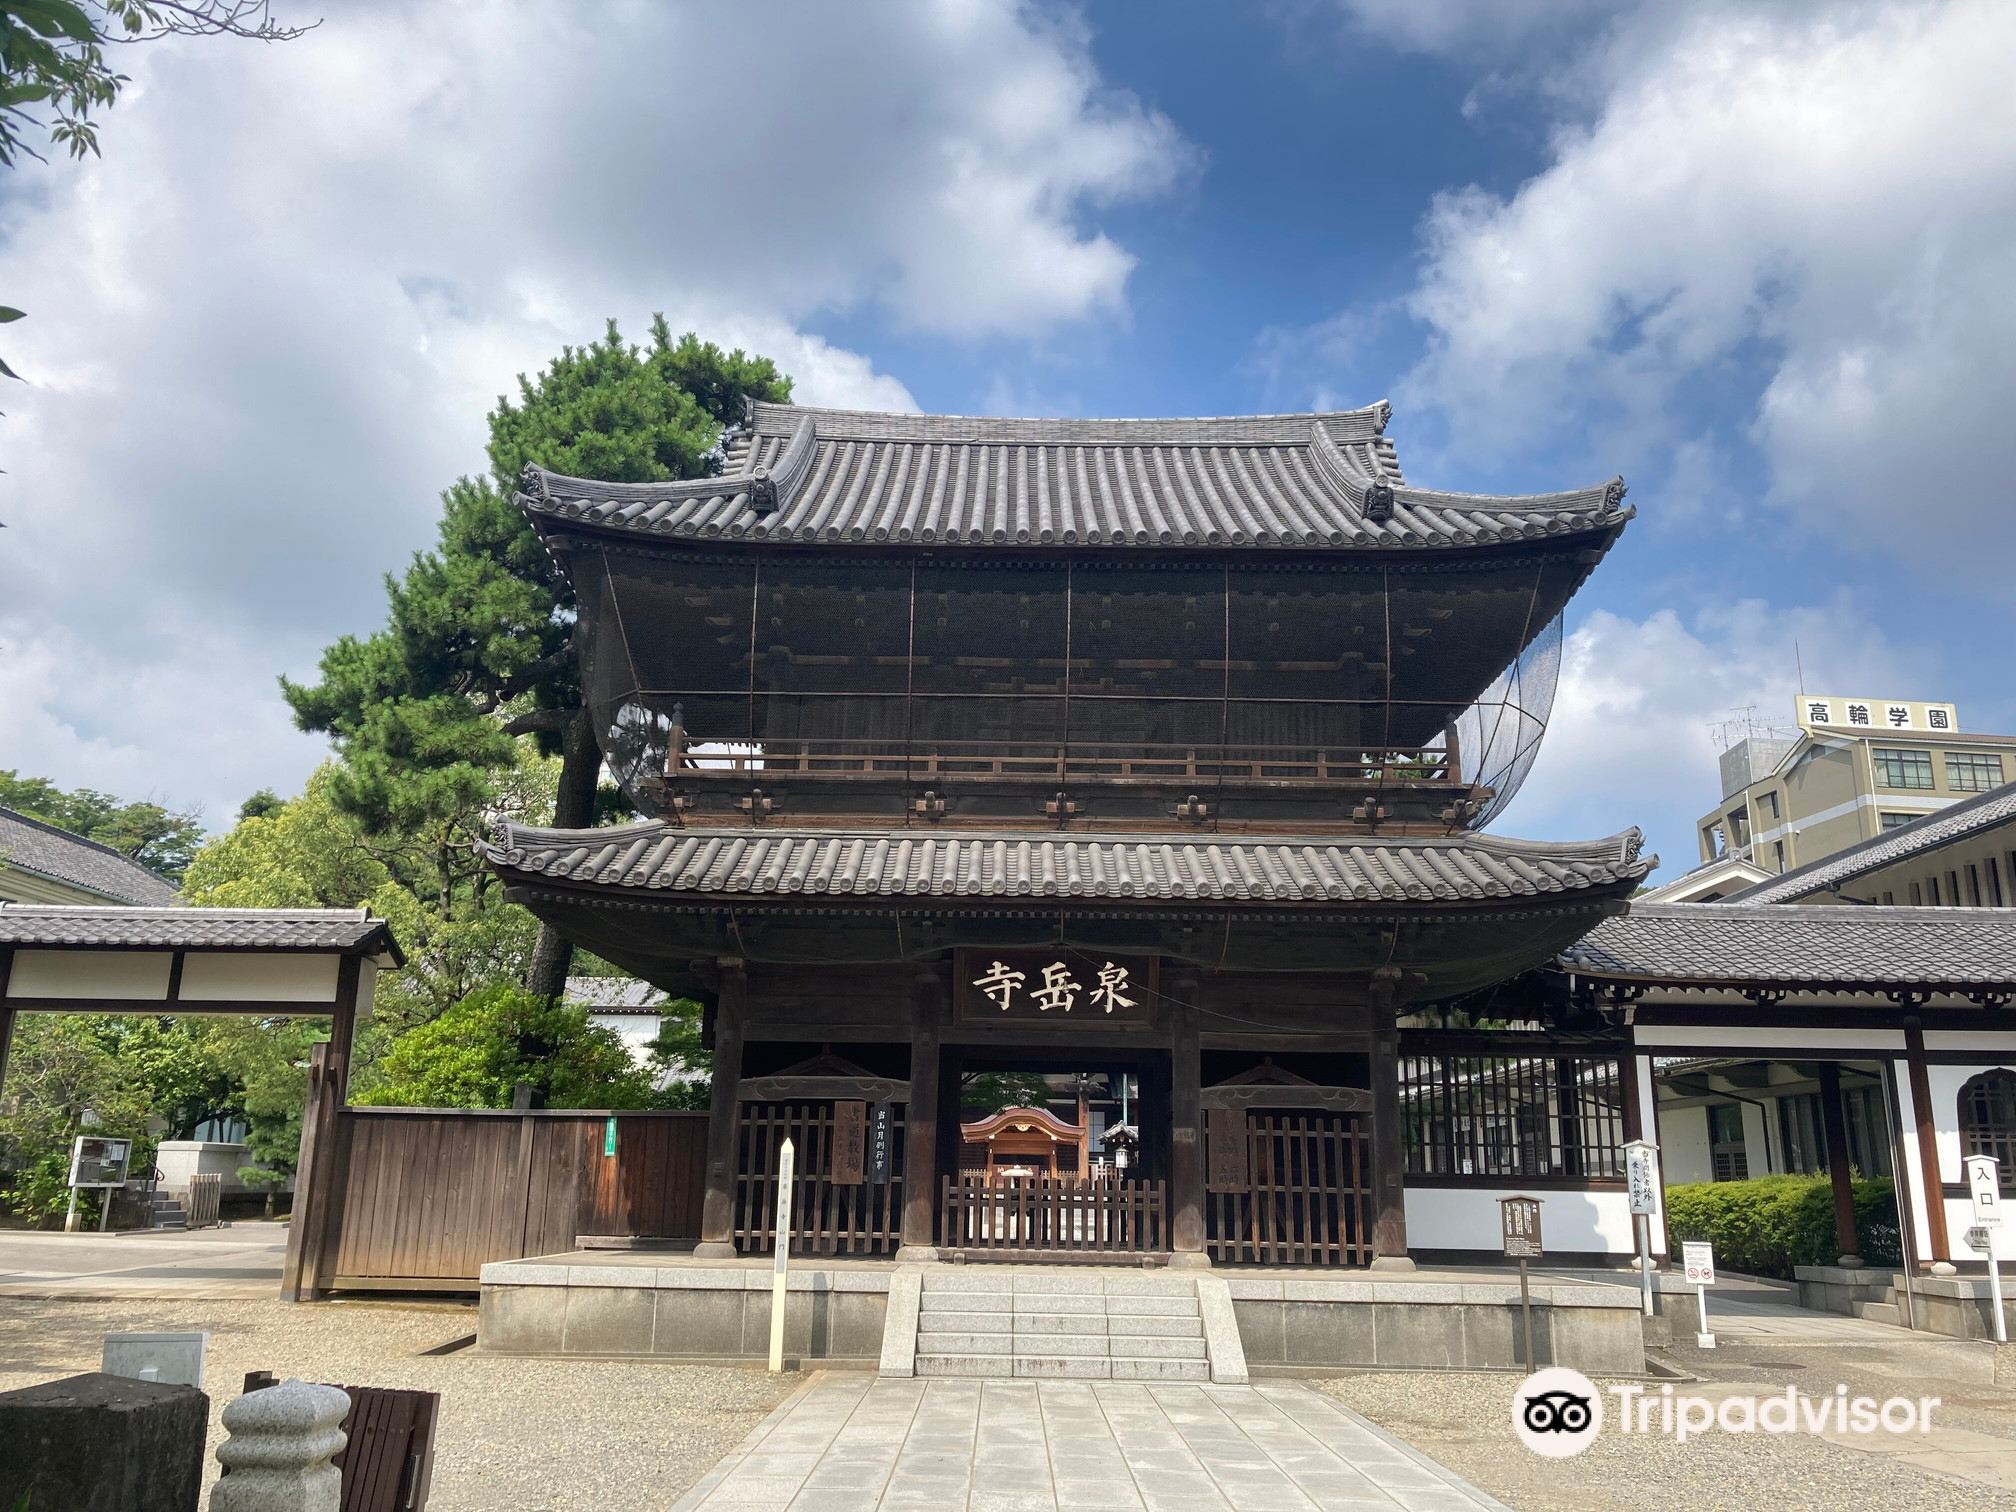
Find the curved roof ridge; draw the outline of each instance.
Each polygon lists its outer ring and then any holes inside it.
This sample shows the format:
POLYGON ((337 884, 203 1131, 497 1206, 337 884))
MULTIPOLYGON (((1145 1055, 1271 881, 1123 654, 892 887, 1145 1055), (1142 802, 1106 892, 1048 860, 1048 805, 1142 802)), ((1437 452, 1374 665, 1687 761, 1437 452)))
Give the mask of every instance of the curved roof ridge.
POLYGON ((1121 444, 1157 439, 1175 443, 1306 442, 1311 423, 1335 424, 1348 440, 1365 443, 1382 435, 1393 413, 1390 402, 1382 399, 1368 406, 1347 410, 1210 416, 1142 417, 1009 417, 861 410, 752 401, 743 429, 752 436, 790 436, 805 417, 813 419, 823 437, 860 440, 961 441, 982 444, 1121 444))

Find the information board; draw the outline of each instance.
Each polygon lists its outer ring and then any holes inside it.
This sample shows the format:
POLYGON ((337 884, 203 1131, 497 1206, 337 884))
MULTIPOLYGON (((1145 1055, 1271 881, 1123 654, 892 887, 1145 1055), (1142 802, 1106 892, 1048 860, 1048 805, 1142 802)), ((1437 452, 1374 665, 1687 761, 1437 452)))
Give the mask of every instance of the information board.
POLYGON ((1698 1286, 1707 1286, 1716 1284, 1712 1244, 1706 1241, 1683 1241, 1682 1248, 1686 1284, 1698 1286))
POLYGON ((1501 1197, 1501 1227, 1504 1257, 1511 1259, 1542 1259, 1543 1251, 1539 1199, 1528 1196, 1501 1197))
POLYGON ((75 1138, 69 1174, 69 1185, 74 1188, 119 1187, 127 1182, 132 1141, 126 1139, 85 1136, 75 1138))

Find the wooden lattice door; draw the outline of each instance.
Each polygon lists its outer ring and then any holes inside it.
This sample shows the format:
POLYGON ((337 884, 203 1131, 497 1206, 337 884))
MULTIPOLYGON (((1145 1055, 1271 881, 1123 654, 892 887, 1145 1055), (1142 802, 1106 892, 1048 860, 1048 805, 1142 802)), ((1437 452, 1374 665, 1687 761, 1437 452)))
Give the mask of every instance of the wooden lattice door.
POLYGON ((1370 1140, 1357 1115, 1328 1112, 1214 1110, 1211 1129, 1211 1179, 1206 1204, 1209 1249, 1214 1262, 1294 1265, 1363 1265, 1371 1259, 1369 1202, 1371 1173, 1370 1140))

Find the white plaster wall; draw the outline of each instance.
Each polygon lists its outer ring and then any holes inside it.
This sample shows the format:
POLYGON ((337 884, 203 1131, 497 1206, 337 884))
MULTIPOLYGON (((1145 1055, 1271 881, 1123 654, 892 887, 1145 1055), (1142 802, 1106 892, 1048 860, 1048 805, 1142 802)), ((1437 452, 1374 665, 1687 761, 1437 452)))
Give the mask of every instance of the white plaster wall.
POLYGON ((1670 1186, 1712 1180, 1713 1170, 1706 1108, 1698 1107, 1661 1108, 1658 1119, 1658 1136, 1665 1182, 1670 1186))
POLYGON ((1543 1245, 1550 1252, 1636 1253, 1627 1193, 1620 1190, 1582 1191, 1551 1189, 1534 1193, 1511 1185, 1499 1188, 1406 1187, 1405 1194, 1408 1247, 1413 1250, 1475 1250, 1503 1253, 1499 1197, 1531 1194, 1540 1198, 1543 1245))
POLYGON ((1710 1025, 1639 1025, 1634 1030, 1634 1039, 1640 1050, 1655 1049, 1663 1054, 1670 1049, 1742 1050, 1753 1046, 1762 1049, 1798 1048, 1825 1051, 1902 1050, 1904 1044, 1902 1030, 1819 1028, 1745 1028, 1710 1025))
POLYGON ((1915 1134, 1917 1114, 1912 1091, 1908 1063, 1901 1059, 1890 1062, 1892 1085, 1903 1135, 1900 1142, 1905 1174, 1912 1196, 1913 1251, 1920 1260, 1929 1261, 1933 1258, 1929 1232, 1930 1212, 1927 1177, 1920 1157, 1921 1145, 1915 1134))
MULTIPOLYGON (((223 1191, 233 1193, 249 1190, 238 1174, 240 1168, 254 1163, 245 1144, 184 1140, 160 1142, 154 1161, 161 1173, 160 1186, 168 1192, 186 1193, 193 1175, 214 1173, 221 1176, 223 1191)), ((291 1189, 291 1181, 280 1189, 291 1189)))
MULTIPOLYGON (((1982 1073, 1997 1068, 1982 1064, 1956 1066, 1934 1065, 1927 1066, 1927 1079, 1932 1108, 1932 1119, 1942 1182, 1959 1183, 1965 1179, 1964 1156, 1960 1143, 1958 1094, 1965 1082, 1982 1073)), ((2016 1056, 2000 1068, 2016 1072, 2016 1056)))
MULTIPOLYGON (((1740 1110, 1745 1148, 1747 1174, 1754 1177, 1772 1174, 1781 1169, 1776 1139, 1767 1133, 1766 1107, 1745 1102, 1736 1104, 1740 1110)), ((1775 1098, 1767 1102, 1775 1118, 1775 1098)))
POLYGON ((337 955, 280 955, 192 952, 185 955, 179 995, 191 1001, 270 1001, 295 1003, 334 1004, 340 959, 337 955))
POLYGON ((164 1001, 172 963, 172 953, 128 951, 61 951, 28 949, 16 951, 7 988, 9 997, 77 999, 99 998, 164 1001))
POLYGON ((641 1068, 649 1070, 651 1058, 649 1047, 659 1032, 660 1020, 657 1016, 641 1014, 591 1014, 588 1019, 591 1024, 610 1030, 623 1041, 633 1060, 641 1068))

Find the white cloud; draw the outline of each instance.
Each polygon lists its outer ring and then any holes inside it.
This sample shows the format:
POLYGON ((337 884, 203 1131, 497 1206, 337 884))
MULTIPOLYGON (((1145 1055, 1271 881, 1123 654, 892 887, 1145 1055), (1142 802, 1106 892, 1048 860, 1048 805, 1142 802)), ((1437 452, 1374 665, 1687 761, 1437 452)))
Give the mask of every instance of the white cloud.
POLYGON ((653 309, 713 339, 774 355, 810 402, 915 408, 902 382, 804 329, 824 313, 858 314, 940 339, 1042 335, 1063 324, 1122 312, 1132 255, 1096 227, 1100 206, 1160 191, 1187 168, 1187 149, 1167 121, 1101 81, 1082 30, 1010 1, 890 0, 870 6, 609 4, 552 8, 466 0, 433 6, 343 6, 306 39, 275 48, 166 42, 121 57, 137 81, 104 122, 104 161, 20 171, 0 184, 0 292, 32 317, 8 329, 7 358, 34 381, 5 395, 0 608, 11 624, 0 707, 0 766, 29 764, 59 781, 110 780, 137 749, 156 758, 146 782, 227 815, 249 785, 297 783, 311 757, 286 730, 271 676, 310 671, 321 644, 380 620, 379 574, 430 538, 438 489, 482 464, 483 415, 514 377, 618 314, 636 337, 653 309))
POLYGON ((1440 196, 1424 222, 1425 268, 1408 307, 1429 328, 1429 352, 1396 397, 1438 407, 1478 456, 1576 428, 1598 449, 1629 458, 1691 439, 1672 428, 1690 390, 1731 386, 1770 474, 1751 486, 1815 534, 1989 586, 2016 538, 2004 497, 2016 460, 2016 433, 2000 415, 2016 346, 2016 306, 2005 290, 2016 239, 2016 7, 1990 0, 1938 4, 1834 7, 1676 8, 1615 32, 1587 56, 1609 91, 1591 122, 1561 128, 1548 167, 1506 198, 1474 187, 1440 196))
POLYGON ((1528 783, 1492 828, 1503 834, 1589 839, 1636 823, 1662 858, 1658 879, 1670 879, 1697 864, 1693 820, 1719 799, 1717 732, 1742 738, 1738 722, 1751 710, 1760 725, 1790 725, 1802 662, 1807 689, 1872 695, 1937 686, 1937 669, 1920 654, 1893 646, 1860 610, 1859 600, 1845 593, 1827 602, 1780 610, 1751 599, 1707 606, 1689 621, 1668 608, 1638 621, 1603 610, 1592 614, 1567 640, 1553 717, 1528 783))

